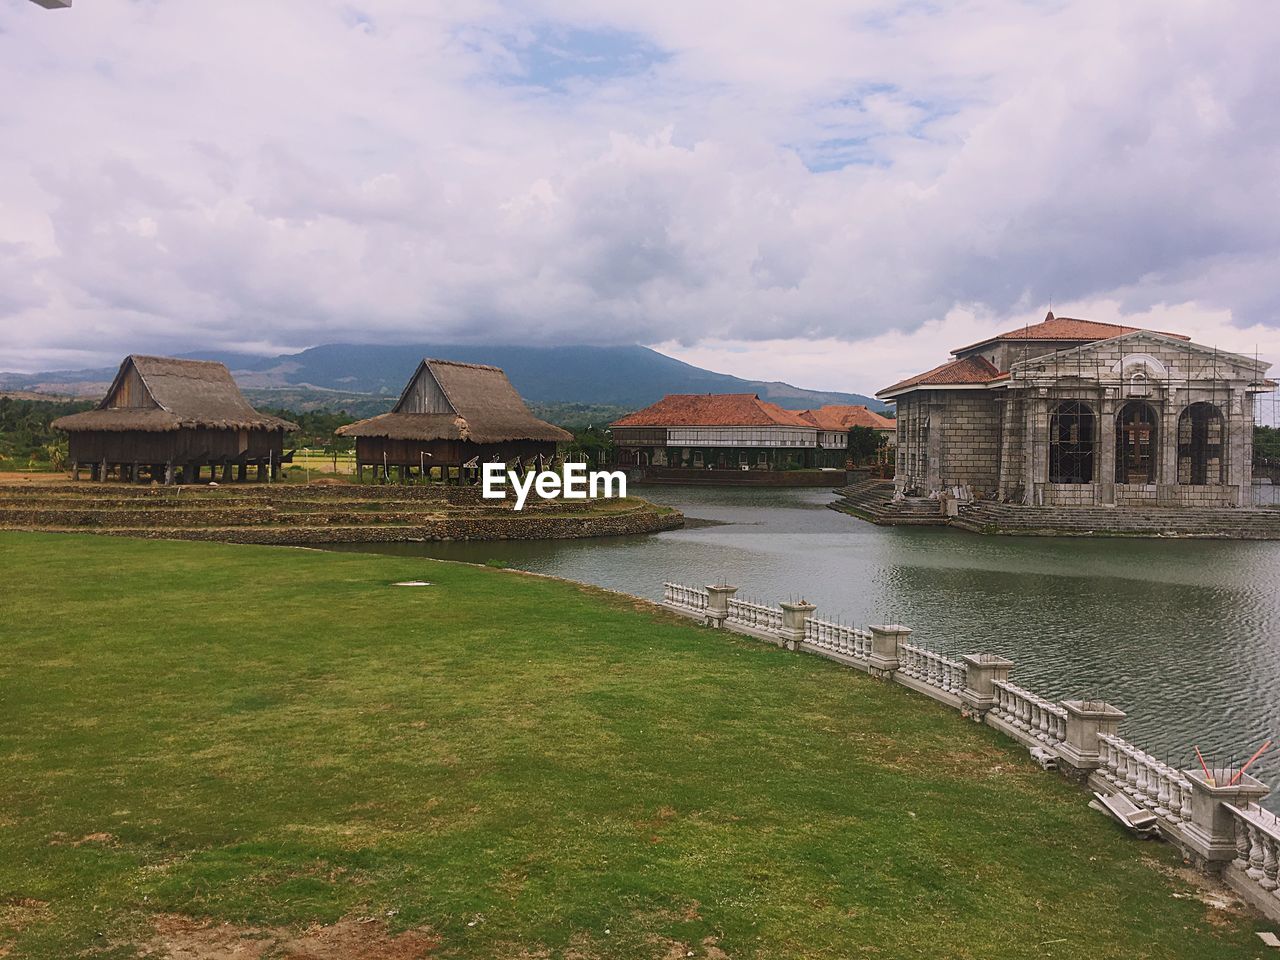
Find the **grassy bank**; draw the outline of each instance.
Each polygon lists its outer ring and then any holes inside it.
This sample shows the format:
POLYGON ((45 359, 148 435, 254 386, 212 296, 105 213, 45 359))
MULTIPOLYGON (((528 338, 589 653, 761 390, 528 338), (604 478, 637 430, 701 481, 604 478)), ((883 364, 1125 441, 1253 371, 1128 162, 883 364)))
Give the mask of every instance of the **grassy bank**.
POLYGON ((1133 842, 1085 806, 1085 797, 998 737, 909 692, 822 661, 751 643, 562 582, 430 561, 259 547, 0 533, 5 616, 0 623, 0 955, 25 958, 124 957, 228 937, 257 950, 234 956, 569 957, 946 957, 1241 958, 1259 955, 1253 921, 1206 907, 1178 877, 1170 848, 1133 842), (311 953, 279 945, 312 923, 342 934, 345 952, 311 953), (405 579, 429 579, 431 587, 392 587, 405 579))

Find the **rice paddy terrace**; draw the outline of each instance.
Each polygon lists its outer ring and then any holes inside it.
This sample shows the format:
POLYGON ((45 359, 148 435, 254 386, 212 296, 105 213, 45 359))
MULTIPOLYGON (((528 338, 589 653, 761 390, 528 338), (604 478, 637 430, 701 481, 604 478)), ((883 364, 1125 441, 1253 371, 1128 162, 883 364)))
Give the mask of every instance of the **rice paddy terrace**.
POLYGON ((680 526, 684 520, 680 512, 633 498, 593 501, 531 500, 517 513, 508 501, 481 500, 478 488, 441 486, 366 486, 350 484, 278 484, 246 487, 182 486, 173 487, 80 483, 0 483, 0 529, 60 532, 87 532, 118 536, 276 544, 474 539, 480 540, 561 538, 648 533, 680 526))

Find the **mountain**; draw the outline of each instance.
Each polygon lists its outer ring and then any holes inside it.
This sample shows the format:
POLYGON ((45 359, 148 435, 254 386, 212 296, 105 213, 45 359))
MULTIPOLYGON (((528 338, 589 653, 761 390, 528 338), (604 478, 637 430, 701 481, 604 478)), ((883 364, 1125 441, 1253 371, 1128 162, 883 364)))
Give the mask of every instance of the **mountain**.
MULTIPOLYGON (((343 400, 396 397, 423 357, 436 357, 501 366, 523 397, 535 406, 575 404, 632 410, 650 404, 668 393, 752 393, 791 410, 830 404, 863 404, 882 410, 881 402, 859 394, 809 390, 778 381, 753 381, 705 370, 640 346, 603 347, 581 346, 367 345, 331 344, 270 358, 233 353, 195 352, 182 356, 226 362, 241 386, 260 403, 266 391, 279 392, 279 399, 305 400, 309 406, 343 406, 343 400)), ((104 393, 116 369, 103 369, 0 375, 0 388, 90 395, 104 393)))

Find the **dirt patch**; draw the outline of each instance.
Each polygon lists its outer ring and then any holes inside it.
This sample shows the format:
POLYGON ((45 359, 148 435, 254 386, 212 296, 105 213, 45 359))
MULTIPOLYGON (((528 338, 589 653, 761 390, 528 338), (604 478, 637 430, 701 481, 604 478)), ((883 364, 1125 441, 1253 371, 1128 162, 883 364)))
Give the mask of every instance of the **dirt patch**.
POLYGON ((142 956, 168 960, 425 960, 440 940, 428 931, 419 929, 392 934, 382 922, 370 918, 346 919, 330 925, 316 925, 299 932, 278 928, 259 928, 167 915, 153 919, 154 937, 143 946, 142 956))
POLYGON ((1158 862, 1151 862, 1151 866, 1158 872, 1190 887, 1188 891, 1175 891, 1172 896, 1178 899, 1196 899, 1206 907, 1206 921, 1217 926, 1232 924, 1237 919, 1251 915, 1247 907, 1222 882, 1187 865, 1171 866, 1158 862))
MULTIPOLYGON (((49 904, 45 901, 28 897, 13 897, 6 899, 0 899, 0 926, 6 927, 15 932, 19 932, 32 923, 48 919, 50 915, 49 904)), ((13 943, 0 935, 0 958, 8 956, 13 948, 13 943)))
POLYGON ((78 847, 87 844, 113 845, 116 839, 112 834, 104 832, 94 832, 86 835, 77 840, 71 842, 71 846, 78 847))

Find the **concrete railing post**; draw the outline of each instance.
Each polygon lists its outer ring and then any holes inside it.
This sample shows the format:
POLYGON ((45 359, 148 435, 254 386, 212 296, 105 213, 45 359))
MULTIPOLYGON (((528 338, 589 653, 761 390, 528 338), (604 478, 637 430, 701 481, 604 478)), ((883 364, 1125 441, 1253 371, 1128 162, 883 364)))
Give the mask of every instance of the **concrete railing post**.
POLYGON ((803 600, 796 602, 783 602, 779 604, 782 611, 782 636, 783 646, 792 651, 798 650, 805 637, 807 619, 811 616, 816 606, 803 600))
POLYGON ((1236 858, 1235 822, 1231 813, 1222 806, 1227 802, 1243 810, 1249 803, 1259 801, 1271 791, 1265 784, 1248 774, 1241 775, 1235 784, 1228 783, 1235 772, 1216 769, 1211 771, 1212 779, 1207 780, 1202 769, 1183 770, 1183 775, 1191 784, 1191 818, 1183 824, 1182 845, 1197 865, 1206 869, 1217 870, 1236 858))
POLYGON ((1061 704, 1067 710, 1066 738, 1057 748, 1059 759, 1078 772, 1086 776, 1101 765, 1099 750, 1099 735, 1116 735, 1121 721, 1125 718, 1125 713, 1113 706, 1102 701, 1066 700, 1061 704))
POLYGON ((708 601, 706 611, 706 621, 707 625, 717 628, 723 627, 724 622, 728 615, 728 602, 736 593, 739 587, 720 584, 722 585, 706 585, 708 601))
POLYGON ((898 649, 900 643, 905 642, 912 631, 901 625, 873 625, 868 628, 871 634, 871 650, 869 660, 869 672, 874 676, 890 680, 898 667, 898 649))
POLYGON ((961 701, 971 718, 981 723, 986 713, 996 705, 994 682, 1007 680, 1013 666, 1013 662, 994 654, 984 653, 961 656, 961 660, 966 664, 966 679, 965 686, 960 695, 961 701))

